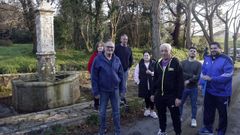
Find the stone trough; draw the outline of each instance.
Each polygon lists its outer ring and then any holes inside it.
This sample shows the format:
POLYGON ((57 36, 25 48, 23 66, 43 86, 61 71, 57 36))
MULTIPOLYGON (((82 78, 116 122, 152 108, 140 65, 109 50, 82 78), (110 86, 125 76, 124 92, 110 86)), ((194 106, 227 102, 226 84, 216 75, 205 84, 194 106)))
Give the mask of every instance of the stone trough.
POLYGON ((19 112, 32 112, 44 110, 68 105, 73 104, 78 100, 80 96, 79 83, 79 73, 75 72, 62 72, 55 75, 56 80, 51 82, 49 81, 37 81, 36 77, 33 77, 30 79, 27 77, 15 80, 12 81, 13 87, 13 96, 12 94, 13 104, 14 108, 19 112))

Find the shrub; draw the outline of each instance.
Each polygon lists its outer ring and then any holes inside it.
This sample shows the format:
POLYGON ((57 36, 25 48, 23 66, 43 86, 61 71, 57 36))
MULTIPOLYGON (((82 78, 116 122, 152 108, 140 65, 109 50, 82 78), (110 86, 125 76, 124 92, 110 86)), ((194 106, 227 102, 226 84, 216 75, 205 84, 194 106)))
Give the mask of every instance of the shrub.
POLYGON ((96 125, 94 126, 98 125, 99 121, 99 118, 97 114, 91 114, 91 115, 87 117, 86 122, 86 124, 90 126, 93 126, 96 125))
POLYGON ((10 40, 6 40, 0 39, 0 46, 9 46, 13 45, 12 41, 10 40))
POLYGON ((30 31, 22 29, 16 29, 12 31, 12 33, 11 38, 14 43, 31 43, 32 41, 32 35, 30 31))

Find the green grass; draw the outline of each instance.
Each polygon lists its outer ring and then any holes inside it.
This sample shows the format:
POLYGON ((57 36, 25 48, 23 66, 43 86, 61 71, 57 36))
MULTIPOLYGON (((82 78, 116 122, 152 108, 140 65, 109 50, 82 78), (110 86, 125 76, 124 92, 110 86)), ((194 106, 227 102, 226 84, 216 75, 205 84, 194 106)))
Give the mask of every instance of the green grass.
MULTIPOLYGON (((19 73, 36 72, 36 66, 37 62, 36 57, 32 52, 32 45, 30 44, 15 44, 15 45, 7 47, 0 46, 0 74, 8 74, 19 73)), ((91 54, 84 51, 74 50, 68 49, 70 50, 56 50, 56 65, 57 71, 64 70, 86 70, 87 68, 87 63, 91 54)), ((137 64, 143 56, 143 51, 148 49, 133 48, 132 50, 133 50, 134 63, 137 64)), ((175 49, 173 49, 173 55, 175 56, 181 60, 187 57, 187 50, 175 49)))
MULTIPOLYGON (((36 72, 36 66, 37 62, 36 57, 32 52, 32 45, 30 44, 15 44, 15 45, 8 47, 0 47, 0 74, 20 73, 35 72, 36 72)), ((84 52, 85 51, 67 50, 68 51, 61 50, 57 50, 56 55, 56 64, 57 70, 79 70, 86 69, 87 64, 89 56, 90 55, 84 52)))

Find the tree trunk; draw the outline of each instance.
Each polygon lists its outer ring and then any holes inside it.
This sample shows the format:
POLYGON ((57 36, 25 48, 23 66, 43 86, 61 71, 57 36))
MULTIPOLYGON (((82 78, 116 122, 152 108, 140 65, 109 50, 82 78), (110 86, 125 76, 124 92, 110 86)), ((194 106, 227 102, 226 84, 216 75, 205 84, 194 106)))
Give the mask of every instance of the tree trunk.
POLYGON ((226 18, 225 29, 225 33, 224 46, 224 52, 227 56, 228 54, 228 49, 229 51, 228 45, 229 47, 228 43, 229 37, 229 32, 228 21, 226 18))
POLYGON ((233 40, 233 61, 237 60, 236 59, 236 50, 237 52, 236 48, 237 42, 237 36, 239 35, 234 33, 233 40))
POLYGON ((73 35, 74 39, 74 48, 78 50, 79 50, 81 46, 80 45, 80 30, 79 26, 80 26, 78 22, 75 22, 78 20, 75 20, 74 25, 74 31, 73 35))
POLYGON ((192 46, 191 35, 191 17, 192 19, 191 14, 192 4, 192 0, 190 0, 187 7, 189 8, 187 8, 187 12, 186 21, 187 19, 186 24, 186 29, 185 27, 186 31, 186 35, 185 33, 186 41, 186 48, 190 48, 188 47, 192 46))
POLYGON ((152 18, 152 50, 153 58, 158 59, 160 58, 160 47, 159 49, 160 43, 160 21, 161 5, 162 1, 160 0, 152 0, 152 12, 151 10, 152 18))
POLYGON ((176 15, 175 28, 173 32, 171 33, 173 40, 173 46, 176 46, 174 47, 180 48, 180 44, 179 37, 180 33, 181 21, 182 11, 181 13, 182 6, 181 8, 181 3, 178 1, 176 9, 176 15))
POLYGON ((102 20, 102 10, 103 0, 97 0, 95 1, 95 5, 96 9, 95 7, 96 12, 95 17, 94 32, 95 33, 94 36, 94 49, 96 44, 96 43, 102 40, 103 36, 102 20))

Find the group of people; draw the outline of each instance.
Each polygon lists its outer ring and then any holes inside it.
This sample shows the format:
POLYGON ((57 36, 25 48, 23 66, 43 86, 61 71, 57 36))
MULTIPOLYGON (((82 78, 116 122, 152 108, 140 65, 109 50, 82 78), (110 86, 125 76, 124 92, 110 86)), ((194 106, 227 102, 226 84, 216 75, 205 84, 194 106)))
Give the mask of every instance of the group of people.
MULTIPOLYGON (((167 107, 170 112, 174 129, 176 135, 180 135, 182 131, 181 124, 184 104, 188 96, 190 97, 192 114, 191 127, 197 127, 197 122, 196 118, 197 114, 197 106, 198 88, 200 88, 204 94, 204 98, 203 127, 198 132, 199 135, 213 135, 213 125, 215 117, 215 111, 218 110, 219 116, 219 125, 217 131, 217 135, 224 135, 227 128, 227 108, 232 90, 233 63, 230 57, 227 56, 222 53, 220 43, 214 42, 209 45, 210 49, 210 55, 205 54, 203 64, 196 60, 197 52, 197 48, 191 46, 188 51, 188 58, 180 62, 178 58, 171 55, 172 48, 170 44, 166 43, 160 45, 160 52, 161 58, 157 60, 152 59, 150 52, 146 51, 143 52, 143 57, 135 67, 134 76, 134 80, 138 87, 138 96, 144 99, 145 103, 145 107, 144 116, 148 116, 159 119, 159 130, 157 135, 166 135, 166 123, 167 119, 166 112, 167 107), (154 112, 155 107, 158 113, 154 112)), ((112 107, 112 114, 114 126, 114 131, 115 135, 120 135, 120 100, 127 104, 126 99, 128 72, 133 63, 133 58, 131 49, 128 44, 128 38, 126 34, 122 34, 121 37, 121 43, 115 46, 115 44, 111 41, 97 44, 97 50, 91 57, 88 65, 88 69, 91 74, 92 90, 94 97, 94 105, 95 109, 99 110, 100 122, 100 127, 99 134, 104 135, 106 132, 106 111, 109 99, 112 107)))

